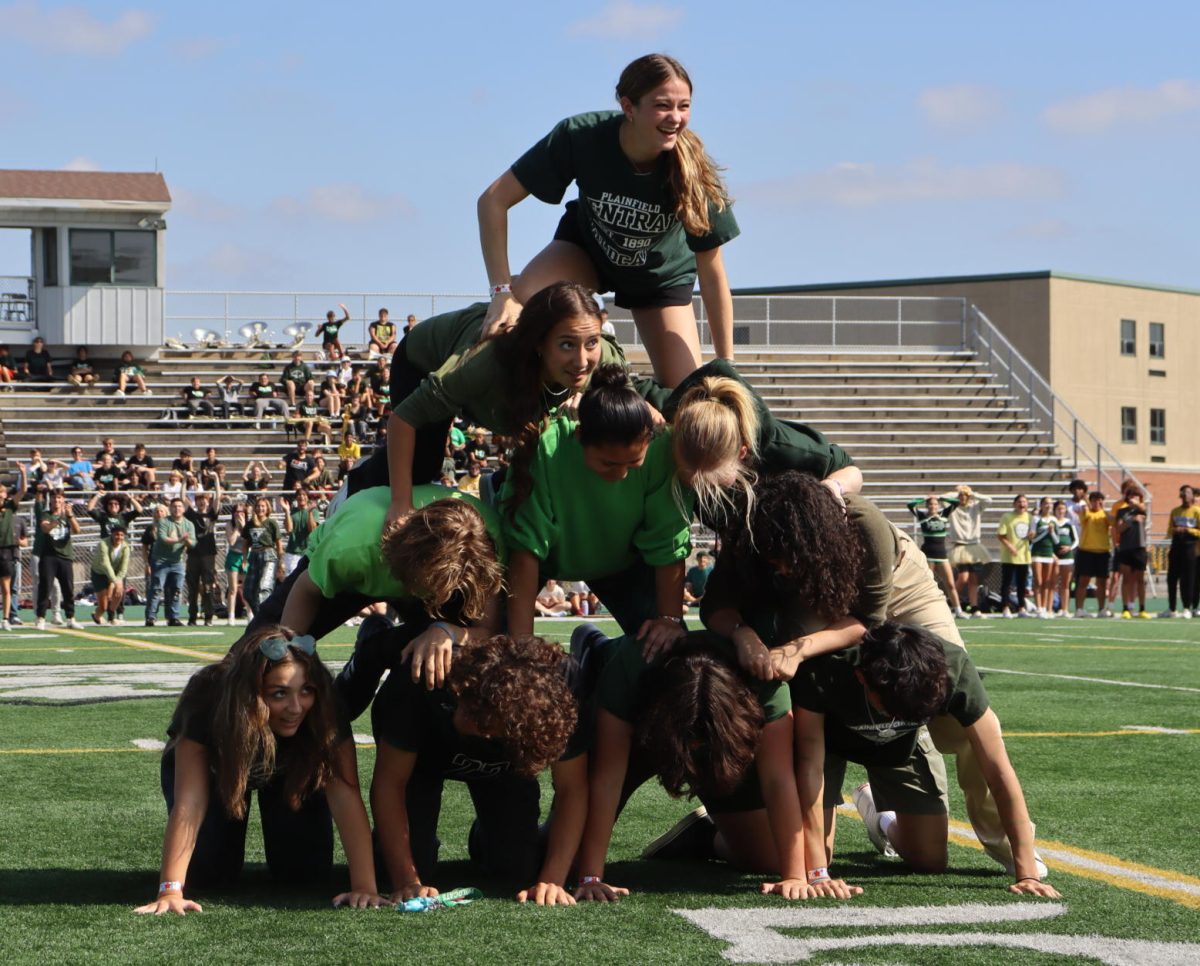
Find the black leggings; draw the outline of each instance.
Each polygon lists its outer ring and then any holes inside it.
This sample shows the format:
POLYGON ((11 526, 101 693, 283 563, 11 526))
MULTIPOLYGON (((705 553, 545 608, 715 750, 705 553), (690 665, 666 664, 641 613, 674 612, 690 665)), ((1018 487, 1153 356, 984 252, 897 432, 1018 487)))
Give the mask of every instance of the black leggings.
MULTIPOLYGON (((414 485, 439 481, 451 420, 447 419, 416 428, 411 480, 414 485)), ((391 367, 391 404, 394 408, 417 389, 428 374, 411 363, 408 358, 403 340, 394 352, 391 367)), ((389 486, 386 440, 384 446, 377 445, 371 457, 350 472, 347 478, 347 493, 352 495, 362 489, 378 486, 389 486)))
POLYGON ((1009 607, 1008 591, 1010 583, 1015 579, 1017 604, 1024 611, 1028 584, 1029 564, 1019 564, 1001 563, 1001 583, 1000 594, 1002 607, 1009 607))
POLYGON ((42 619, 50 607, 51 588, 53 581, 58 580, 62 596, 62 608, 68 619, 73 618, 75 611, 73 584, 73 561, 51 554, 46 554, 40 557, 36 612, 37 618, 42 619))
POLYGON ((1195 544, 1174 543, 1168 551, 1168 566, 1167 579, 1169 608, 1176 611, 1177 589, 1183 609, 1191 610, 1199 606, 1200 586, 1197 575, 1198 566, 1196 548, 1195 544))
MULTIPOLYGON (((273 878, 289 884, 321 882, 330 879, 333 862, 333 835, 332 818, 324 792, 317 792, 306 798, 298 810, 291 809, 282 793, 282 780, 275 780, 257 792, 267 866, 273 878)), ((236 882, 243 867, 248 816, 239 819, 229 816, 219 798, 215 777, 210 777, 209 801, 185 878, 186 888, 224 887, 236 882)), ((175 749, 170 747, 163 755, 160 772, 161 786, 169 814, 174 805, 175 749)), ((246 801, 248 807, 250 796, 247 792, 246 801)))
POLYGON ((216 594, 216 556, 207 554, 199 555, 189 553, 186 561, 185 580, 187 595, 189 620, 196 620, 198 609, 202 611, 206 621, 212 619, 214 612, 214 601, 216 594))

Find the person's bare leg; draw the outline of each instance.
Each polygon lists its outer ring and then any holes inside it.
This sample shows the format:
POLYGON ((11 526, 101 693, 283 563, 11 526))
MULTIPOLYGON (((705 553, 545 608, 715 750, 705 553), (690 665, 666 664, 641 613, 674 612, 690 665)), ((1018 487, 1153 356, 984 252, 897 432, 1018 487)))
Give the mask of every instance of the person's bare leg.
POLYGON ((598 285, 598 277, 589 255, 580 246, 562 240, 553 240, 535 256, 512 281, 515 299, 523 304, 538 291, 556 282, 572 281, 595 290, 598 285))
POLYGON ((948 817, 944 815, 918 815, 898 813, 895 822, 888 832, 888 839, 906 865, 915 871, 925 873, 940 873, 945 871, 948 859, 948 817))
POLYGON ((632 315, 640 337, 648 352, 657 380, 672 389, 700 366, 702 360, 697 321, 692 305, 633 309, 632 315))
POLYGON ((932 565, 939 576, 948 593, 952 609, 957 612, 961 609, 961 604, 953 576, 952 569, 948 561, 941 561, 932 565))

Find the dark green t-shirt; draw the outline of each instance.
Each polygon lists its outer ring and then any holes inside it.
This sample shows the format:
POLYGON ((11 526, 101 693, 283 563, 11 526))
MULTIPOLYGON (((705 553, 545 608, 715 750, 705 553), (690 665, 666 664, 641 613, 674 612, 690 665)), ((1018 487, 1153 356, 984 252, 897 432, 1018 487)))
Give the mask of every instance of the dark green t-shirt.
POLYGON ((261 550, 275 551, 279 540, 281 539, 279 526, 274 520, 269 518, 261 523, 256 522, 252 517, 244 531, 250 551, 261 550))
MULTIPOLYGON (((417 755, 416 769, 426 774, 462 781, 478 781, 499 778, 512 773, 511 757, 501 741, 460 734, 452 725, 457 699, 446 689, 427 690, 423 683, 414 683, 406 666, 390 673, 371 705, 372 730, 376 741, 417 755)), ((559 761, 569 760, 587 751, 586 729, 579 724, 559 761)), ((569 674, 569 662, 563 662, 569 674)))
POLYGON ((290 514, 292 529, 288 536, 285 552, 291 554, 299 554, 304 552, 307 546, 309 535, 317 527, 314 523, 315 517, 315 511, 312 507, 303 509, 294 509, 290 514))
POLYGON ((17 543, 16 536, 15 517, 17 510, 16 501, 8 500, 0 508, 0 548, 10 548, 15 547, 17 543))
POLYGON ((119 525, 127 529, 138 516, 138 511, 132 510, 121 512, 114 516, 110 515, 101 506, 89 511, 89 516, 98 523, 100 531, 100 539, 108 537, 113 527, 119 525))
POLYGON ((318 331, 322 337, 323 343, 328 344, 337 341, 340 329, 345 323, 341 321, 327 321, 320 324, 318 331))
MULTIPOLYGON (((649 696, 642 693, 642 681, 648 666, 642 656, 642 644, 634 636, 625 636, 614 640, 606 646, 611 651, 597 686, 596 705, 623 721, 632 723, 639 707, 649 696)), ((761 681, 747 678, 746 682, 754 693, 764 711, 767 724, 788 715, 792 704, 787 683, 782 681, 761 681)), ((706 631, 693 631, 677 648, 693 646, 710 646, 727 655, 731 666, 737 667, 736 652, 731 641, 706 631)))
POLYGON ((661 157, 654 171, 639 174, 621 148, 618 135, 624 117, 618 110, 580 114, 563 120, 512 165, 512 172, 524 188, 544 202, 557 205, 573 180, 579 187, 579 200, 567 206, 576 220, 584 245, 602 276, 628 295, 651 295, 673 286, 694 284, 696 273, 695 252, 712 250, 735 238, 741 232, 729 206, 720 211, 709 203, 710 232, 700 237, 687 233, 675 215, 675 199, 669 184, 666 157, 661 157))
POLYGON ((759 424, 758 449, 758 468, 763 472, 801 471, 822 479, 854 462, 842 447, 829 442, 822 433, 804 424, 775 417, 757 391, 739 373, 731 361, 723 359, 714 359, 689 375, 673 390, 656 383, 644 398, 662 413, 668 422, 672 422, 684 395, 708 377, 723 377, 735 380, 749 392, 753 400, 759 424))
MULTIPOLYGON (((915 747, 919 729, 926 722, 898 720, 870 704, 864 687, 854 674, 861 662, 861 647, 856 646, 804 663, 790 683, 792 705, 825 715, 825 743, 828 750, 841 757, 865 765, 898 766, 907 762, 915 747)), ((947 698, 940 713, 950 715, 966 728, 972 725, 988 710, 989 702, 977 670, 964 648, 943 640, 949 683, 947 698)))
POLYGON ((256 383, 252 385, 250 392, 256 398, 271 398, 275 392, 275 385, 269 384, 256 383))
POLYGON ((282 377, 284 381, 290 380, 296 383, 301 384, 311 381, 313 377, 310 369, 304 362, 299 363, 289 363, 284 368, 282 377))
POLYGON ((34 553, 39 556, 53 555, 68 560, 73 559, 72 533, 70 525, 71 517, 65 513, 57 515, 49 512, 42 512, 37 515, 36 524, 37 530, 34 553), (47 520, 51 521, 52 527, 48 533, 42 529, 42 523, 47 520))
POLYGON ((306 401, 300 401, 297 405, 297 413, 299 417, 307 419, 317 419, 320 415, 320 410, 319 406, 316 402, 310 403, 306 401))

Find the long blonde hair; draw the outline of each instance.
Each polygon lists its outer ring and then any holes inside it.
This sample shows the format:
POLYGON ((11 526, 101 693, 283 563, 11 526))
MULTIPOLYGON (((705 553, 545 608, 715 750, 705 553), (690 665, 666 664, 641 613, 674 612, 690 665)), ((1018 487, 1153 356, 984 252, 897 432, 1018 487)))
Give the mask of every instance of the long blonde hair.
MULTIPOLYGON (((731 201, 716 164, 707 153, 701 140, 689 127, 678 133, 675 149, 668 152, 668 179, 676 204, 675 215, 689 234, 697 236, 706 234, 712 229, 709 213, 710 203, 718 211, 724 211, 731 201)), ((616 87, 618 101, 625 97, 634 103, 670 79, 679 78, 692 90, 692 83, 686 69, 675 59, 663 54, 648 54, 628 64, 621 74, 616 87)))
POLYGON ((708 376, 687 391, 680 400, 672 422, 673 447, 676 459, 694 472, 689 486, 694 491, 701 519, 708 521, 723 521, 734 507, 738 490, 744 501, 743 512, 748 522, 754 503, 753 486, 757 480, 759 418, 753 397, 747 388, 736 380, 728 377, 708 376), (731 469, 734 475, 732 484, 719 478, 728 476, 731 469))

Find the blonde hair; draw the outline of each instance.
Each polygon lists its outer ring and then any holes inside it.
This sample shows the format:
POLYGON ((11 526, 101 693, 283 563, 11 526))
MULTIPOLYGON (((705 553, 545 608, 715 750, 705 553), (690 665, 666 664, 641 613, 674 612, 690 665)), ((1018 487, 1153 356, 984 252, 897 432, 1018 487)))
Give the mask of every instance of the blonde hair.
MULTIPOLYGON (((722 212, 731 201, 716 164, 707 153, 700 138, 687 127, 677 135, 675 150, 668 152, 668 180, 676 203, 675 214, 688 233, 697 236, 710 233, 709 205, 722 212)), ((633 61, 622 71, 616 87, 617 99, 627 98, 633 103, 671 79, 681 79, 692 92, 692 83, 686 69, 675 59, 663 54, 650 54, 633 61)))
POLYGON ((734 506, 736 491, 741 491, 745 502, 744 513, 748 522, 754 503, 753 487, 757 479, 759 419, 753 396, 746 387, 733 378, 708 376, 682 395, 672 422, 673 447, 676 458, 694 473, 689 487, 696 493, 697 507, 702 519, 714 521, 724 519, 734 506), (717 478, 732 471, 734 476, 732 483, 717 478), (740 452, 746 446, 745 458, 740 452))

